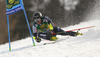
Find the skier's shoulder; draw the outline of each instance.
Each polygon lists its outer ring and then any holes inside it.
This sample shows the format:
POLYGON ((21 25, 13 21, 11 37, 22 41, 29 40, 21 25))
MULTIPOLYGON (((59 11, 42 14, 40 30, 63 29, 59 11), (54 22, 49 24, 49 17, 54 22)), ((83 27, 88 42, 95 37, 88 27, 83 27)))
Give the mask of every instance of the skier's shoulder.
POLYGON ((43 16, 43 19, 50 20, 52 20, 47 16, 43 16))
POLYGON ((49 17, 48 16, 44 16, 44 18, 49 19, 49 17))

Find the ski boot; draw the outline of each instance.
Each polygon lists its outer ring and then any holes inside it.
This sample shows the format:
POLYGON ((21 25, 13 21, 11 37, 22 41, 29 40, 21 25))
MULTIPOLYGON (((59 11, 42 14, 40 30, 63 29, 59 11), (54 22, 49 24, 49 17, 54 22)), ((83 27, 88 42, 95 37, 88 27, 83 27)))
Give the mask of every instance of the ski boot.
POLYGON ((55 37, 53 36, 49 39, 52 41, 54 41, 58 39, 58 37, 55 37))
POLYGON ((75 36, 79 35, 83 35, 83 33, 76 33, 75 36))

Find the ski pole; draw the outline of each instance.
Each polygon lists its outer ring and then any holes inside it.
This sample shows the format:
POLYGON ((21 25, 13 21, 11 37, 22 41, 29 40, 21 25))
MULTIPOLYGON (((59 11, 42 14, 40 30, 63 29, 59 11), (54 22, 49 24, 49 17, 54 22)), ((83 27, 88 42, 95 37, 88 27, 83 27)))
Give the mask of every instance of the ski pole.
POLYGON ((87 27, 76 29, 66 31, 66 32, 73 31, 84 29, 96 27, 94 26, 91 26, 87 27))

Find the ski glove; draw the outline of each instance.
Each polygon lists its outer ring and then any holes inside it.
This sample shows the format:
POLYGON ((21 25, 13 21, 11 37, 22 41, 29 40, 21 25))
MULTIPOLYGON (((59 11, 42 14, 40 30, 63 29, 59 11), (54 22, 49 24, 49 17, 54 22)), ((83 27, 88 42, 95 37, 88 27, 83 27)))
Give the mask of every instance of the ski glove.
POLYGON ((36 42, 40 43, 41 42, 41 38, 37 37, 39 38, 35 38, 36 42))

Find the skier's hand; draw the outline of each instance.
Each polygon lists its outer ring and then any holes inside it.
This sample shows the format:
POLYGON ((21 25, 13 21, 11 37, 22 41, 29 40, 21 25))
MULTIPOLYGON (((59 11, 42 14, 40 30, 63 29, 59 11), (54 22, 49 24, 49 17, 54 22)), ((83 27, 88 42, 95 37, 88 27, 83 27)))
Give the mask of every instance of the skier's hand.
POLYGON ((41 42, 41 38, 37 37, 36 39, 35 37, 36 42, 40 43, 41 42))

